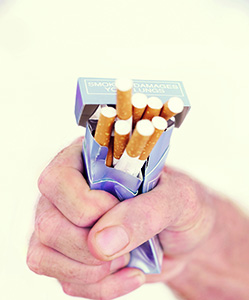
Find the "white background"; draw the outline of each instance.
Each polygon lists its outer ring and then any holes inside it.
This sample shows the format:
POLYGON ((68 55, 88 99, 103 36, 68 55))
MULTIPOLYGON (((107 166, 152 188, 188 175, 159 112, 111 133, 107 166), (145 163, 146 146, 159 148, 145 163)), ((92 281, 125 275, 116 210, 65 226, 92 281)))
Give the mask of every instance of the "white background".
MULTIPOLYGON (((27 0, 0 0, 0 128, 1 132, 0 179, 1 260, 0 267, 0 298, 4 300, 27 299, 45 300, 69 299, 54 279, 35 275, 25 265, 28 240, 31 232, 35 205, 38 193, 36 184, 39 174, 52 157, 63 147, 76 137, 83 134, 83 129, 77 126, 74 117, 74 102, 77 77, 126 77, 144 79, 182 80, 192 105, 192 109, 180 129, 174 131, 168 163, 177 166, 230 197, 248 213, 249 209, 248 173, 249 161, 249 130, 248 121, 249 95, 249 3, 245 0, 177 0, 173 1, 159 0, 148 1, 132 0, 45 0, 41 1, 27 0)), ((175 299, 169 290, 160 284, 144 286, 123 299, 175 299)))

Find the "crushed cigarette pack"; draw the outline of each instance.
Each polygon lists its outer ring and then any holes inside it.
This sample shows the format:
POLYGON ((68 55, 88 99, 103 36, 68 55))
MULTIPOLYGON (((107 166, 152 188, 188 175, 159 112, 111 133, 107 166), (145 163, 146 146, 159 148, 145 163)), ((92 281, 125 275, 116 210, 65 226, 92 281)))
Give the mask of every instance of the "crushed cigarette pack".
MULTIPOLYGON (((139 194, 148 192, 156 186, 167 157, 169 149, 171 135, 175 127, 180 127, 184 119, 190 108, 190 104, 184 88, 182 82, 178 81, 150 80, 133 80, 133 93, 142 93, 149 97, 159 97, 164 104, 172 97, 177 97, 183 100, 184 106, 183 111, 168 121, 168 126, 155 145, 141 172, 136 177, 117 169, 106 166, 106 159, 108 151, 107 147, 99 145, 94 138, 94 134, 97 124, 100 109, 106 105, 116 107, 116 94, 115 79, 109 78, 88 78, 82 77, 78 79, 75 106, 75 115, 77 124, 86 128, 85 138, 83 142, 82 152, 85 166, 85 177, 91 189, 103 190, 108 192, 115 196, 121 201, 134 197, 139 194)), ((128 266, 138 268, 147 274, 160 273, 163 255, 157 235, 131 252, 131 258, 128 266)))

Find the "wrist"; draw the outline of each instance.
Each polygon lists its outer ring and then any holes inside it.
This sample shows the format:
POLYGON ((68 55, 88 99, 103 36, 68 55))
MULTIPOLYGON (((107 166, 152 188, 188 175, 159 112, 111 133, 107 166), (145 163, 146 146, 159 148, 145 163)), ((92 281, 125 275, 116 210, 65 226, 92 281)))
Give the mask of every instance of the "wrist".
POLYGON ((216 214, 214 225, 207 239, 192 251, 184 255, 183 259, 185 260, 186 265, 183 271, 167 283, 174 291, 184 299, 198 300, 215 299, 223 300, 232 299, 247 299, 249 292, 248 284, 249 280, 248 270, 249 266, 249 260, 248 256, 249 246, 249 241, 245 238, 245 234, 249 229, 249 222, 247 217, 243 215, 241 211, 232 204, 218 196, 215 196, 213 204, 216 214))

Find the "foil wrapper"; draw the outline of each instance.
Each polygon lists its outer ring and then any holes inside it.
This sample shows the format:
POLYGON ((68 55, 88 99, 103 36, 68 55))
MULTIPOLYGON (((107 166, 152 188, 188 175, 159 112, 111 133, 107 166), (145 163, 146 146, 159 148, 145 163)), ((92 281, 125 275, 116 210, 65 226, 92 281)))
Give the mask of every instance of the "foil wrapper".
MULTIPOLYGON (((85 177, 91 189, 107 191, 116 197, 121 201, 132 198, 139 194, 148 192, 156 186, 160 177, 169 149, 170 138, 175 124, 172 122, 166 131, 162 135, 153 150, 141 173, 138 177, 135 177, 116 169, 105 166, 105 161, 108 150, 108 147, 102 147, 93 139, 93 134, 96 124, 88 122, 86 129, 86 134, 83 143, 82 151, 85 167, 85 177)), ((128 266, 138 268, 147 274, 151 274, 160 273, 163 255, 158 236, 155 236, 130 252, 131 258, 128 266)))

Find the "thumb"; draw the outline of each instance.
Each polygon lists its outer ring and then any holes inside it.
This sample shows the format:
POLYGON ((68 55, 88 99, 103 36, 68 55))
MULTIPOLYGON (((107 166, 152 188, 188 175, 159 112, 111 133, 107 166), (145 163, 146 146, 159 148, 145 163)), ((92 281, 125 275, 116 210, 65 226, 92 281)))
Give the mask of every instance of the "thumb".
POLYGON ((161 176, 158 186, 150 192, 146 193, 119 203, 105 214, 93 227, 89 233, 88 244, 90 250, 94 256, 101 260, 111 260, 132 250, 162 231, 169 226, 185 226, 196 212, 200 206, 197 200, 192 194, 194 193, 190 187, 190 183, 186 180, 187 176, 179 176, 180 173, 170 170, 164 170, 161 176))

